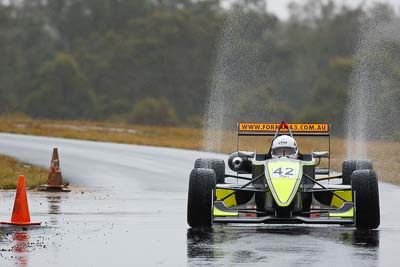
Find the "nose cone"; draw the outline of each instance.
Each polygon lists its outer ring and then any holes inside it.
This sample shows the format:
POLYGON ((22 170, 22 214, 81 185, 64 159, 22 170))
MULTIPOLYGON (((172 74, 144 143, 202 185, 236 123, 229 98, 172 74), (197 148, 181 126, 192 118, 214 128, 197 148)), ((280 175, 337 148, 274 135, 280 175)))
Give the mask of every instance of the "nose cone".
POLYGON ((284 207, 288 206, 293 200, 295 195, 298 190, 300 183, 302 174, 301 169, 301 165, 299 161, 290 159, 284 157, 276 160, 273 160, 266 163, 266 171, 267 169, 266 177, 267 183, 271 191, 275 201, 279 206, 284 207))

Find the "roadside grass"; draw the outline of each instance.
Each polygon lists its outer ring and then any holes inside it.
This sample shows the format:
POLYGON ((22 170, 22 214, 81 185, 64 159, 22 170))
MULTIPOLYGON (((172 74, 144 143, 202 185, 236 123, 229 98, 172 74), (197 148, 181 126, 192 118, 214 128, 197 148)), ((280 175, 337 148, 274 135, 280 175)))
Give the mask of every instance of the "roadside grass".
POLYGON ((36 135, 80 139, 132 144, 157 146, 183 148, 184 149, 201 149, 202 139, 202 130, 198 129, 173 127, 163 127, 143 126, 120 123, 77 121, 34 120, 24 116, 5 116, 0 118, 0 132, 36 135))
POLYGON ((42 184, 46 184, 47 180, 48 171, 43 168, 37 167, 31 165, 25 164, 11 157, 0 155, 0 189, 4 190, 7 189, 15 189, 17 185, 19 175, 24 175, 27 188, 32 189, 37 187, 42 184))
MULTIPOLYGON (((189 149, 202 150, 203 130, 190 128, 145 126, 127 124, 121 123, 78 121, 69 121, 35 120, 25 116, 5 116, 0 118, 0 132, 37 135, 111 142, 133 144, 180 148, 189 149)), ((400 142, 369 141, 366 145, 368 154, 373 162, 374 168, 377 172, 380 180, 400 184, 400 142)), ((331 138, 331 168, 336 171, 341 171, 341 164, 347 157, 348 145, 346 139, 335 138, 331 138)), ((328 150, 328 139, 323 137, 298 137, 297 140, 301 153, 309 153, 313 151, 321 151, 328 150)), ((244 137, 240 139, 240 150, 255 150, 259 153, 265 153, 269 147, 271 141, 271 137, 244 137)), ((224 132, 221 150, 216 152, 230 153, 236 150, 236 142, 237 138, 236 133, 228 132, 224 132)), ((326 164, 326 160, 322 164, 326 164)))

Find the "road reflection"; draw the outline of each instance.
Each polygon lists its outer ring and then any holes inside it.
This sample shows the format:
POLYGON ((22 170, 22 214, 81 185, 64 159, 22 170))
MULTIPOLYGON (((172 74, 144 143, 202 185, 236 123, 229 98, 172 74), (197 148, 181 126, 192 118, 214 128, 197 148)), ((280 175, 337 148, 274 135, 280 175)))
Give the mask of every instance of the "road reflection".
POLYGON ((48 202, 48 212, 50 215, 50 219, 49 223, 54 226, 58 224, 59 214, 61 214, 62 213, 61 208, 62 199, 60 195, 56 193, 51 193, 47 195, 46 198, 48 202))
POLYGON ((353 232, 349 233, 341 233, 340 238, 341 241, 345 242, 354 246, 360 247, 371 248, 378 248, 379 246, 379 231, 366 231, 354 230, 353 232))
POLYGON ((187 234, 187 254, 188 258, 201 258, 213 260, 214 256, 214 237, 212 229, 201 230, 193 229, 188 229, 187 234))
POLYGON ((29 259, 28 255, 29 239, 29 235, 27 232, 23 231, 17 231, 12 234, 12 238, 13 242, 12 250, 14 255, 14 259, 16 259, 15 265, 19 266, 28 266, 29 259))
POLYGON ((289 226, 250 227, 246 226, 222 226, 207 230, 187 229, 187 256, 189 265, 208 264, 224 264, 257 263, 292 265, 300 262, 311 265, 324 263, 329 265, 329 260, 337 263, 338 257, 342 257, 342 261, 354 266, 362 266, 366 259, 372 266, 379 261, 379 231, 359 231, 351 228, 335 227, 289 226))

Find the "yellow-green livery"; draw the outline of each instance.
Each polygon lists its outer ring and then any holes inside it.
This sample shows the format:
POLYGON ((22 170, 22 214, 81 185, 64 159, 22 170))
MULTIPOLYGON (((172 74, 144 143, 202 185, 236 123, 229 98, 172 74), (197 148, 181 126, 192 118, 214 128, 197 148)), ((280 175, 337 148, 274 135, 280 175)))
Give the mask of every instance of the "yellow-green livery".
POLYGON ((237 151, 230 154, 227 164, 232 172, 225 172, 225 161, 221 159, 200 158, 195 161, 194 168, 190 175, 188 195, 187 220, 190 227, 210 227, 214 224, 241 223, 288 224, 329 224, 350 225, 360 229, 374 229, 379 227, 380 221, 379 194, 377 176, 370 160, 345 160, 342 165, 342 172, 333 172, 330 167, 330 151, 313 152, 304 153, 294 137, 302 136, 323 137, 328 138, 328 146, 330 150, 330 124, 290 124, 282 122, 277 124, 269 123, 238 123, 238 136, 274 136, 268 152, 264 154, 253 151, 237 151))

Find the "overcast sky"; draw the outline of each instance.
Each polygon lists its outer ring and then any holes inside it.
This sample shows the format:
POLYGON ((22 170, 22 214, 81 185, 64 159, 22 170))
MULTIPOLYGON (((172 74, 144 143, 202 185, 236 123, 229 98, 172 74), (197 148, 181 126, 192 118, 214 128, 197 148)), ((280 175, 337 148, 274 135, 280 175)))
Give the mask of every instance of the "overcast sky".
MULTIPOLYGON (((301 3, 307 1, 305 0, 267 0, 267 7, 270 12, 275 14, 279 17, 283 19, 287 18, 288 17, 288 13, 287 6, 289 2, 296 2, 301 3)), ((396 10, 399 11, 400 7, 400 0, 367 0, 366 1, 367 5, 369 5, 375 2, 382 2, 389 3, 395 6, 396 10)), ((337 3, 340 4, 346 3, 344 4, 351 6, 355 6, 364 1, 366 0, 364 0, 333 0, 337 3)), ((224 0, 222 1, 228 3, 231 1, 229 0, 224 0)))

